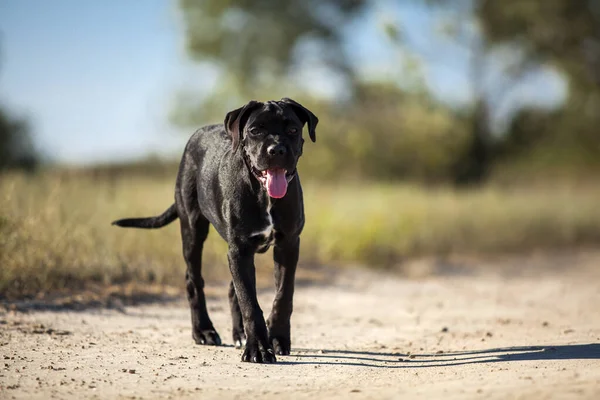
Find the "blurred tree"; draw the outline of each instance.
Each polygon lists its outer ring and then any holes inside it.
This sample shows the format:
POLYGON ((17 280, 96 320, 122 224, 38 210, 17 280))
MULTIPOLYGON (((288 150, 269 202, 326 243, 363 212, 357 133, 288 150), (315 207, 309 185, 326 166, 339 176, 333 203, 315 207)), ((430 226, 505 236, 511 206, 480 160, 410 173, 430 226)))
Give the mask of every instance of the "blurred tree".
POLYGON ((32 141, 30 128, 26 120, 11 116, 6 108, 0 105, 0 170, 11 168, 22 168, 28 170, 33 170, 38 164, 39 160, 32 141))
POLYGON ((402 89, 392 78, 361 80, 345 52, 342 34, 347 22, 372 3, 367 0, 293 0, 286 2, 267 0, 248 2, 244 0, 216 1, 179 0, 186 32, 187 51, 193 60, 217 66, 218 78, 214 92, 198 101, 197 93, 183 99, 176 109, 176 123, 197 124, 216 117, 251 98, 270 98, 285 95, 299 96, 303 104, 316 112, 320 119, 319 145, 311 149, 310 162, 301 168, 308 179, 412 179, 428 181, 448 181, 458 154, 464 153, 466 119, 435 100, 426 89, 421 62, 402 43, 402 35, 397 26, 389 23, 382 25, 383 30, 396 46, 392 51, 397 51, 399 74, 403 78, 402 89), (298 72, 315 66, 323 67, 336 79, 342 79, 347 96, 343 100, 329 101, 308 95, 298 78, 298 72))
POLYGON ((560 66, 575 84, 585 83, 600 86, 600 3, 596 0, 549 0, 545 1, 533 0, 511 0, 501 1, 479 0, 476 10, 486 36, 492 43, 508 43, 519 46, 528 58, 532 58, 540 62, 548 61, 560 66))
POLYGON ((464 19, 463 15, 468 14, 468 2, 462 1, 457 1, 453 19, 445 21, 445 33, 466 49, 469 55, 469 60, 468 64, 473 104, 471 111, 471 119, 470 134, 462 155, 458 157, 454 166, 454 182, 460 185, 480 184, 487 178, 490 172, 492 160, 492 143, 490 109, 492 101, 491 96, 499 97, 504 93, 504 89, 498 87, 490 88, 485 87, 487 60, 489 51, 485 36, 480 33, 478 25, 472 20, 464 19))
MULTIPOLYGON (((556 114, 549 115, 543 124, 545 135, 537 135, 536 144, 545 147, 543 154, 555 154, 555 157, 547 157, 549 163, 555 164, 560 161, 570 164, 575 160, 598 165, 600 157, 600 135, 598 131, 600 124, 600 2, 596 0, 548 0, 544 1, 528 0, 510 0, 500 1, 478 0, 479 5, 476 11, 486 38, 494 45, 518 47, 523 55, 523 60, 532 63, 549 63, 559 69, 567 79, 569 84, 568 98, 563 108, 556 114)), ((513 126, 519 131, 512 134, 526 135, 531 142, 532 134, 523 132, 527 124, 520 123, 513 126)), ((542 123, 538 117, 537 129, 542 123)), ((532 119, 528 117, 520 122, 532 119)))
MULTIPOLYGON (((459 184, 476 184, 484 182, 498 162, 529 157, 555 161, 560 149, 562 160, 580 159, 598 163, 599 138, 594 127, 600 125, 600 46, 598 1, 540 0, 422 0, 443 17, 441 27, 444 34, 468 53, 472 103, 468 110, 456 113, 432 99, 420 74, 420 61, 403 48, 399 67, 403 72, 412 69, 412 86, 399 89, 398 82, 361 82, 345 52, 341 27, 369 4, 368 0, 292 0, 287 2, 231 0, 179 0, 186 32, 187 51, 193 60, 214 67, 216 79, 211 92, 198 100, 197 93, 186 98, 177 106, 175 118, 181 123, 197 124, 216 117, 251 98, 270 98, 285 95, 300 96, 302 102, 318 111, 324 129, 328 130, 311 160, 315 177, 334 177, 342 171, 351 176, 386 178, 450 179, 459 184), (559 111, 521 110, 504 136, 493 135, 492 117, 516 87, 539 72, 545 64, 562 72, 569 81, 569 100, 559 111), (306 96, 298 72, 315 66, 323 67, 343 82, 350 96, 333 104, 306 96)), ((382 27, 394 44, 401 44, 404 39, 402 30, 391 22, 382 27)))
POLYGON ((26 121, 22 119, 16 119, 8 114, 4 109, 0 108, 0 170, 11 168, 20 168, 32 171, 37 165, 39 160, 32 143, 29 127, 26 121))
POLYGON ((497 155, 503 158, 532 156, 543 158, 554 164, 559 159, 571 164, 574 159, 600 160, 600 138, 596 128, 600 123, 600 2, 593 0, 572 1, 568 0, 426 0, 423 2, 445 15, 441 31, 468 51, 470 58, 470 71, 473 101, 470 145, 466 147, 464 157, 459 157, 456 173, 458 183, 481 182, 489 173, 497 155), (549 65, 562 72, 569 82, 569 94, 566 104, 557 112, 543 112, 533 109, 520 111, 504 136, 496 139, 492 134, 490 117, 514 87, 538 72, 543 65, 549 65))
POLYGON ((363 6, 365 0, 293 0, 287 1, 265 0, 252 1, 242 0, 179 0, 185 27, 187 52, 194 61, 211 63, 219 68, 219 77, 212 94, 203 98, 200 103, 190 104, 191 99, 187 98, 179 104, 174 117, 179 122, 196 123, 208 116, 214 117, 214 111, 236 106, 250 98, 262 98, 273 92, 298 90, 299 82, 294 82, 293 73, 301 59, 315 55, 310 61, 326 68, 345 81, 350 91, 354 82, 353 71, 342 47, 340 27, 363 6))
POLYGON ((452 168, 458 155, 463 154, 467 138, 465 134, 468 120, 465 116, 454 112, 425 92, 416 93, 400 89, 396 82, 382 82, 357 83, 354 99, 346 104, 315 104, 324 132, 319 137, 319 145, 311 148, 310 160, 306 165, 302 159, 302 173, 311 178, 336 180, 343 179, 407 180, 436 183, 452 180, 452 168))
POLYGON ((503 48, 494 46, 489 40, 479 18, 479 10, 485 1, 471 0, 424 0, 440 17, 439 32, 468 55, 467 71, 469 79, 472 104, 469 111, 470 117, 469 135, 462 154, 458 156, 453 167, 454 182, 460 185, 480 184, 486 180, 492 171, 499 139, 493 135, 492 117, 496 108, 505 101, 513 88, 529 77, 530 73, 535 73, 538 66, 530 62, 526 62, 518 51, 507 51, 503 48), (504 50, 505 56, 501 58, 503 63, 493 62, 498 50, 504 50))

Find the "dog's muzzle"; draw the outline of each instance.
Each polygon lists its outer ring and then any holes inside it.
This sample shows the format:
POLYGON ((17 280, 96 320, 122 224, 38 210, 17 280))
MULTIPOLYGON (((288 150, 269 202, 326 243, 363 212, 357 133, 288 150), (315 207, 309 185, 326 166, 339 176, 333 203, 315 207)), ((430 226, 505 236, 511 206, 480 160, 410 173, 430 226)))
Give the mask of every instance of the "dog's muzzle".
POLYGON ((280 198, 284 197, 287 191, 288 184, 293 180, 297 173, 297 168, 290 172, 282 168, 271 168, 262 171, 253 166, 248 155, 243 148, 243 157, 247 167, 251 173, 261 184, 267 191, 270 197, 275 198, 280 198))

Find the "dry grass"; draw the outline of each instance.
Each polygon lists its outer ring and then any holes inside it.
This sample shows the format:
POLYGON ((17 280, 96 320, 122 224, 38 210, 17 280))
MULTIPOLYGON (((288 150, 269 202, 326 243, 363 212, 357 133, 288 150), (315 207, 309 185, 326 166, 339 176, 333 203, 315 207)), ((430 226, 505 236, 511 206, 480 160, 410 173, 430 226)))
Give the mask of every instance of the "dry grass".
POLYGON ((600 243, 600 188, 586 186, 577 188, 566 185, 555 187, 504 188, 492 187, 469 191, 458 191, 446 188, 429 189, 413 186, 387 185, 355 185, 324 189, 311 186, 306 190, 308 222, 304 236, 311 242, 307 243, 320 262, 347 261, 353 260, 373 264, 393 264, 400 258, 431 255, 468 254, 482 254, 544 250, 600 243))
MULTIPOLYGON (((487 188, 475 191, 458 192, 450 189, 425 189, 413 186, 361 184, 333 186, 315 183, 305 183, 307 224, 302 239, 301 262, 305 264, 342 264, 350 262, 378 266, 390 266, 407 257, 426 255, 471 254, 524 251, 600 243, 600 187, 535 187, 515 189, 487 188)), ((66 288, 81 288, 88 282, 110 284, 126 282, 180 284, 184 274, 177 223, 156 231, 119 229, 110 225, 111 221, 119 217, 157 215, 172 203, 173 195, 173 178, 155 178, 123 175, 99 176, 47 172, 33 177, 17 174, 0 176, 0 292, 4 297, 30 295, 66 288)), ((205 245, 204 270, 207 279, 227 280, 226 245, 213 231, 205 245)), ((270 253, 259 257, 257 263, 261 274, 270 275, 270 253)))

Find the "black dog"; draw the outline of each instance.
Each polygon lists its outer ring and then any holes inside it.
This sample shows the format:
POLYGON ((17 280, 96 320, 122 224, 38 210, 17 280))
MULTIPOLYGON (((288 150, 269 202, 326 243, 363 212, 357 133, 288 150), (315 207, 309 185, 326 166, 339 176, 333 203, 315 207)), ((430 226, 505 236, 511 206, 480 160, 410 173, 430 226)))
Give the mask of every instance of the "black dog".
POLYGON ((197 344, 220 345, 221 341, 207 313, 201 269, 202 248, 211 224, 229 245, 228 257, 232 280, 228 291, 233 323, 233 339, 237 348, 245 344, 242 360, 253 362, 275 362, 275 353, 287 356, 290 352, 290 319, 292 311, 295 272, 299 254, 299 237, 304 225, 303 195, 296 166, 303 149, 302 128, 307 123, 311 141, 315 141, 315 130, 318 120, 314 114, 293 100, 285 98, 280 101, 252 102, 227 114, 223 125, 213 125, 202 128, 193 134, 184 151, 175 186, 175 203, 158 217, 123 219, 112 223, 121 227, 160 228, 179 218, 180 222, 184 257, 187 264, 186 281, 187 295, 191 309, 193 337, 197 344), (266 323, 257 299, 255 275, 254 254, 266 251, 274 241, 276 293, 271 314, 266 323))

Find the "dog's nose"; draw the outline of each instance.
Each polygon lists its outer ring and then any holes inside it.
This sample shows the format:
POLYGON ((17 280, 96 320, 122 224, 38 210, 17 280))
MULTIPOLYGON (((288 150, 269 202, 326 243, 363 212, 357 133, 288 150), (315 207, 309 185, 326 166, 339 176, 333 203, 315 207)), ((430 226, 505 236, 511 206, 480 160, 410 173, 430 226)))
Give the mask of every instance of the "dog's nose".
POLYGON ((281 156, 285 155, 287 151, 285 146, 281 144, 276 144, 278 145, 272 145, 267 148, 267 153, 271 156, 281 156))

